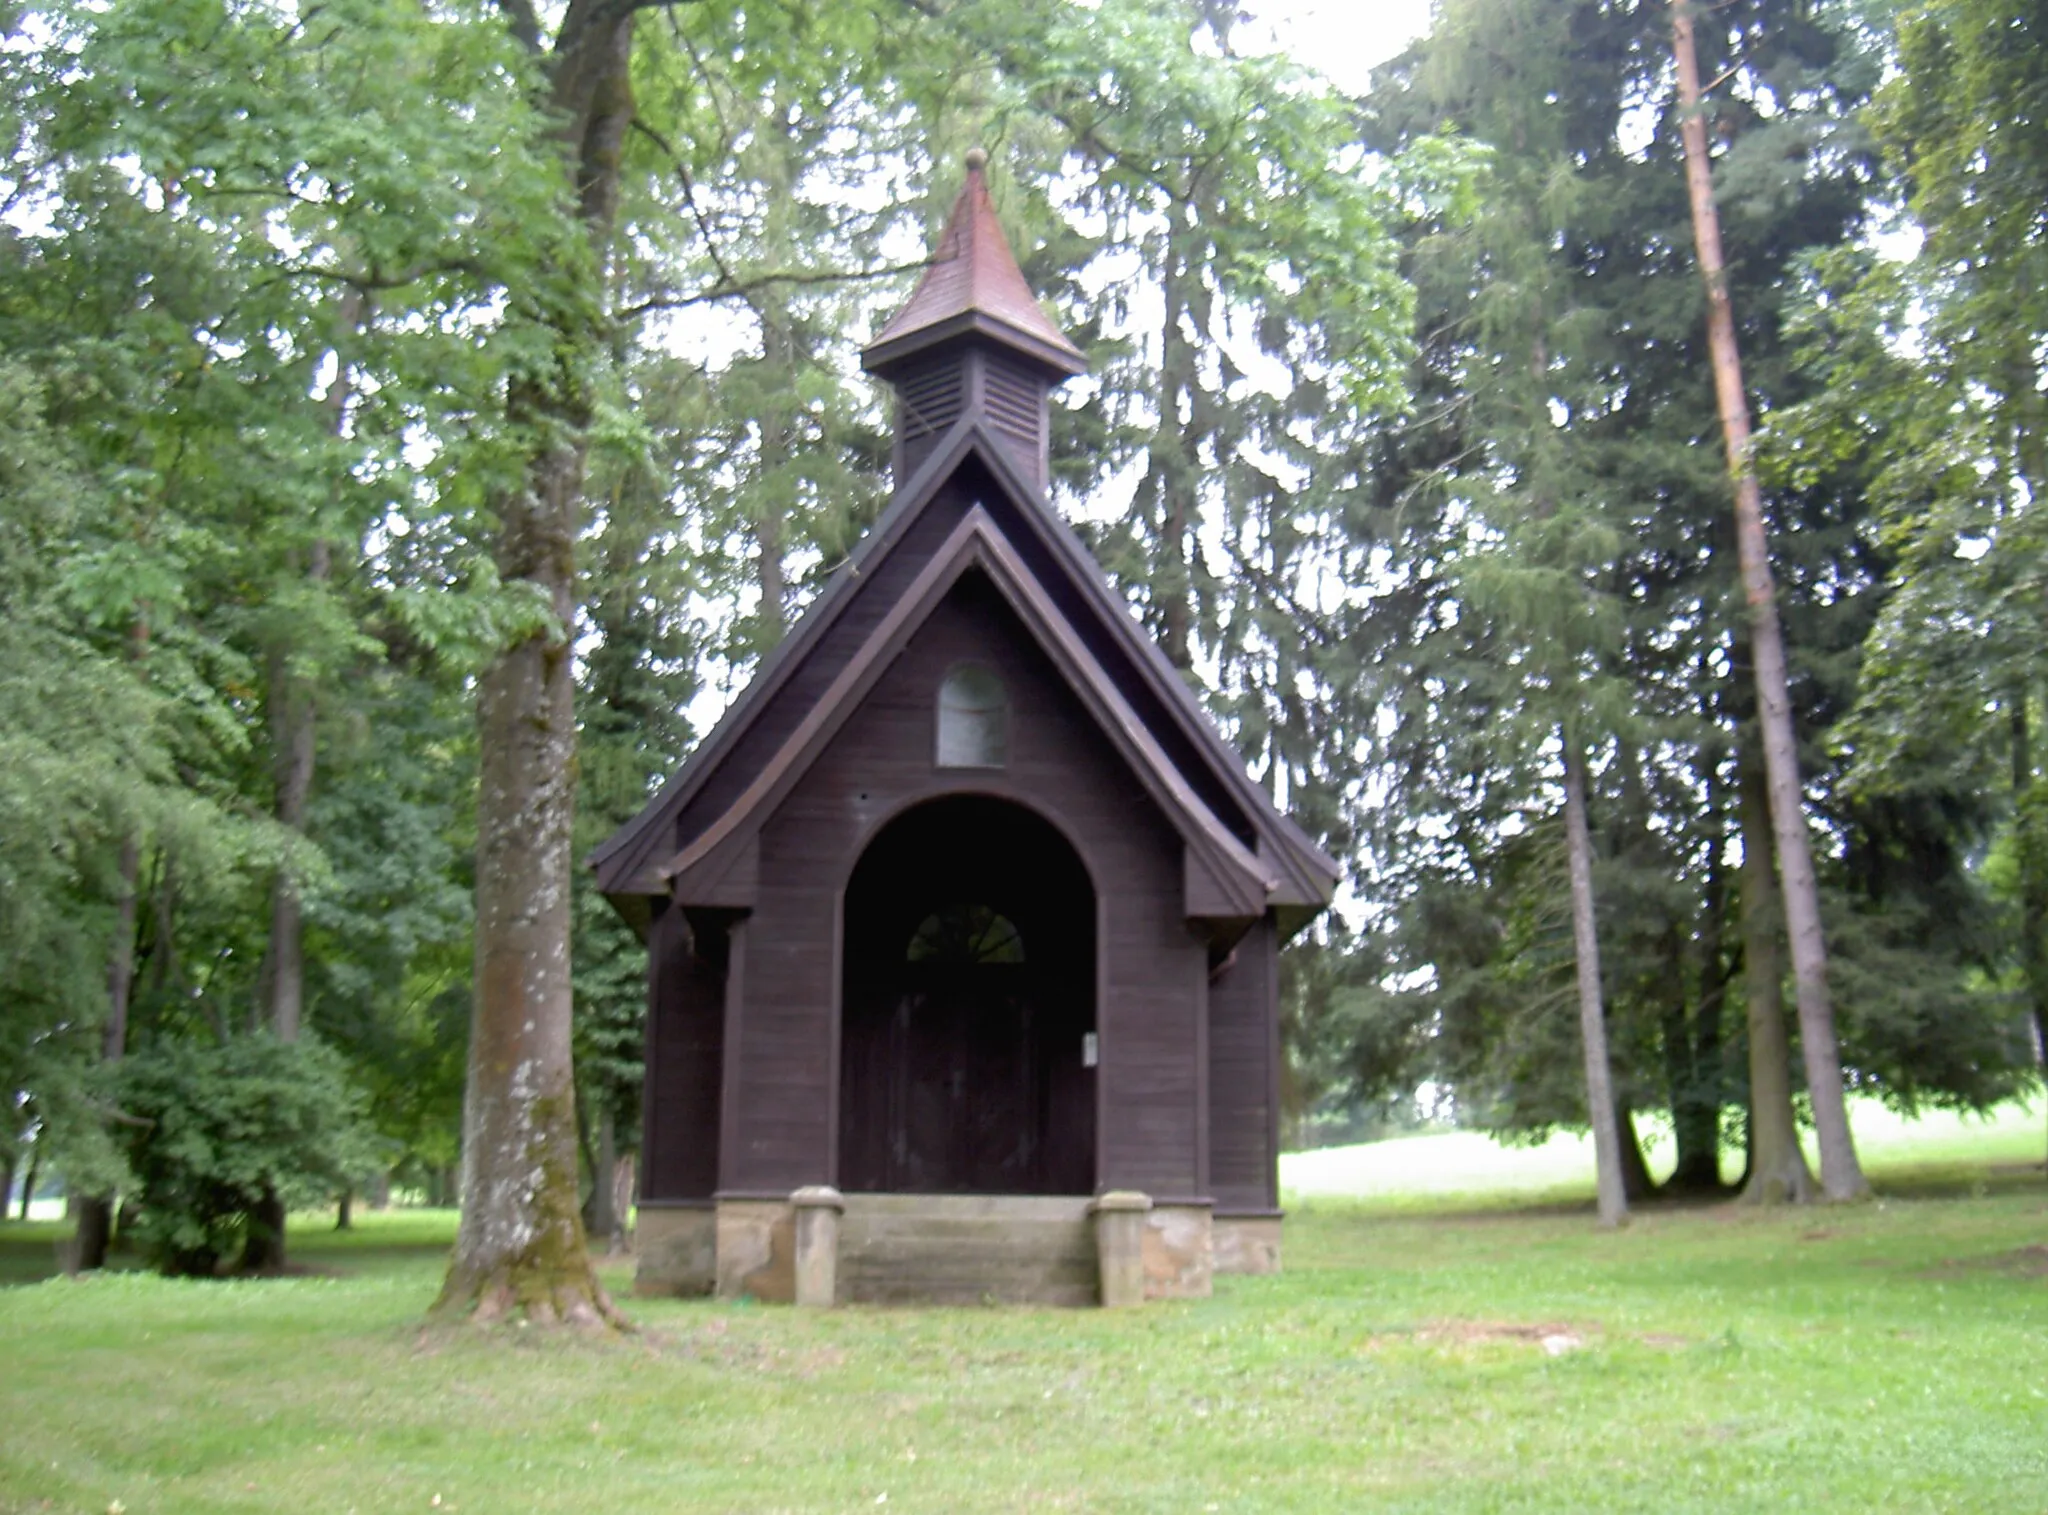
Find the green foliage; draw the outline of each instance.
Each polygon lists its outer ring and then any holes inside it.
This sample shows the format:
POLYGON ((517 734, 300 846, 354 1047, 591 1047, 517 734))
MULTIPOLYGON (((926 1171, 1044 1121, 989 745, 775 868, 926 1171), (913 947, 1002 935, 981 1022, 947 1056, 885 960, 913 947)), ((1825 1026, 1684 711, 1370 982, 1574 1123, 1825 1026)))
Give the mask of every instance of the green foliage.
MULTIPOLYGON (((2048 481, 2048 301, 2044 296, 2041 206, 2048 191, 2048 142, 2040 112, 2048 37, 2034 8, 1983 0, 1906 6, 1897 19, 1897 67, 1870 112, 1902 230, 1920 242, 1910 257, 1847 251, 1813 262, 1792 321, 1804 366, 1821 388, 1770 437, 1769 465, 1794 481, 1847 455, 1864 457, 1897 587, 1870 629, 1863 677, 1839 736, 1853 803, 1866 812, 1923 818, 1917 836, 1892 839, 1893 872, 1910 879, 1958 873, 1924 866, 1930 844, 1998 861, 1980 869, 1962 941, 1977 971, 1964 1013, 1941 1014, 1939 996, 1918 996, 1913 1009, 1927 1027, 1914 1067, 1947 1066, 1947 1051, 2005 1082, 2030 1061, 2015 1007, 2031 1012, 2037 1039, 2048 1023, 2048 815, 2037 736, 2048 678, 2048 538, 2039 501, 2048 481)), ((1896 999, 1897 971, 1882 976, 1896 999)), ((1896 1009, 1881 1025, 1904 1025, 1896 1009)))
MULTIPOLYGON (((1558 732, 1588 749, 1605 989, 1624 1103, 1693 1114, 1692 1144, 1711 1146, 1720 1109, 1743 1094, 1737 760, 1754 707, 1668 67, 1668 8, 1473 1, 1442 7, 1431 35, 1383 71, 1364 107, 1369 141, 1393 149, 1455 125, 1484 144, 1480 194, 1456 215, 1424 207, 1409 220, 1407 265, 1420 301, 1413 418, 1384 434, 1377 452, 1383 570, 1351 653, 1384 711, 1385 804, 1370 832, 1394 942, 1388 965, 1429 1035, 1409 1045, 1409 1076, 1443 1079, 1466 1119, 1532 1133, 1583 1120, 1569 1010, 1572 963, 1562 864, 1558 732)), ((1888 415, 1849 371, 1816 371, 1802 305, 1815 269, 1849 258, 1873 208, 1872 142, 1859 110, 1881 76, 1882 36, 1840 10, 1759 2, 1718 8, 1702 24, 1724 238, 1751 402, 1760 416, 1797 716, 1821 834, 1844 1044, 1858 1085, 1897 1101, 1991 1102, 2010 1089, 2026 1055, 2008 1008, 1983 991, 1985 902, 1971 862, 1983 830, 1983 769, 1893 803, 1857 793, 1842 746, 1873 625, 1905 624, 1879 480, 1888 415), (1832 405, 1830 444, 1781 445, 1783 423, 1832 405)), ((1841 316, 1867 362, 1884 349, 1865 309, 1841 316)), ((1389 1053, 1369 1038, 1355 1052, 1361 1064, 1389 1053)))
POLYGON ((117 1107, 118 1140, 135 1186, 135 1237, 151 1264, 167 1274, 211 1277, 241 1246, 266 1195, 274 1194, 290 1205, 323 1201, 375 1169, 383 1156, 368 1127, 364 1098, 350 1087, 341 1057, 313 1040, 288 1045, 260 1032, 217 1044, 167 1040, 131 1057, 100 1080, 107 1099, 117 1107))
MULTIPOLYGON (((1582 1118, 1572 1088, 1556 756, 1560 729, 1590 752, 1603 946, 1626 1098, 1640 1110, 1740 1099, 1735 760, 1750 710, 1658 5, 1460 0, 1356 102, 1289 59, 1248 55, 1232 8, 1196 0, 937 0, 833 7, 710 0, 641 17, 613 238, 593 247, 544 100, 544 64, 494 6, 65 3, 13 20, 0 60, 10 216, 0 240, 0 1088, 37 1110, 74 1184, 115 1177, 104 1102, 90 1091, 112 963, 133 956, 133 1036, 153 1047, 236 1045, 264 1002, 273 881, 289 876, 304 901, 307 1014, 414 1179, 454 1165, 468 1013, 477 669, 525 636, 564 637, 577 658, 579 848, 633 814, 694 741, 707 694, 736 688, 847 552, 886 498, 887 419, 854 353, 905 292, 975 142, 1028 275, 1093 360, 1054 414, 1054 494, 1271 790, 1354 868, 1352 917, 1298 943, 1286 961, 1290 1112, 1310 1123, 1397 1124, 1432 1078, 1466 1118, 1529 1133, 1582 1118), (587 450, 572 619, 493 554, 501 509, 553 450, 587 450), (302 825, 276 824, 286 717, 315 711, 315 782, 302 825)), ((1743 0, 1704 23, 1719 193, 1761 438, 1853 1077, 1897 1103, 1984 1103, 2025 1073, 2014 1007, 2048 962, 2048 793, 2039 782, 2043 689, 2043 165, 2039 18, 2008 0, 1930 0, 1890 12, 1743 0), (1925 248, 1901 264, 1861 243, 1883 196, 1925 248)), ((635 1140, 644 947, 579 877, 573 961, 580 1107, 635 1140)))

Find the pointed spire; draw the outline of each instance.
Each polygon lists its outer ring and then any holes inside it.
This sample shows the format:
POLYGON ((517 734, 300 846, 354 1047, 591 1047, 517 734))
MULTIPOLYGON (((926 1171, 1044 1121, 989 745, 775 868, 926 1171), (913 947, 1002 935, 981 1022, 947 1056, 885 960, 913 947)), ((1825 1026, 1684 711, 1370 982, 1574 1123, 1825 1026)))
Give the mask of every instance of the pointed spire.
POLYGON ((863 368, 885 377, 904 359, 954 337, 974 332, 1019 352, 1064 376, 1086 372, 1086 359, 1044 312, 1025 280, 996 215, 985 180, 986 152, 976 147, 965 154, 966 179, 930 261, 910 299, 862 353, 863 368))

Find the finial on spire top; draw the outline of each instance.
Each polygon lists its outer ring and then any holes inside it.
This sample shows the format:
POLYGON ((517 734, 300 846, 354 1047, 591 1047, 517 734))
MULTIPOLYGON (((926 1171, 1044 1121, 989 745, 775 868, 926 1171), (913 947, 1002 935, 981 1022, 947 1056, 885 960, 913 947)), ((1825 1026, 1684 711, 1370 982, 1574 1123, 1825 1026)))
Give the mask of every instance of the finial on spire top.
POLYGON ((929 261, 911 297, 862 353, 863 367, 892 381, 904 362, 938 345, 956 346, 968 337, 1004 348, 1061 376, 1086 372, 1086 360, 1044 312, 1026 282, 999 223, 984 172, 988 152, 977 146, 964 152, 965 179, 929 261))

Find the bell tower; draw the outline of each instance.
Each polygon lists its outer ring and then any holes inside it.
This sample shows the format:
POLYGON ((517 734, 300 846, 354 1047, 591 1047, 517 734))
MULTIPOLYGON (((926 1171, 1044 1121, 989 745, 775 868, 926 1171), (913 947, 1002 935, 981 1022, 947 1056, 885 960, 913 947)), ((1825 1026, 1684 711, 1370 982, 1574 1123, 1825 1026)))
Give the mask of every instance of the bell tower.
POLYGON ((985 181, 986 153, 977 147, 965 154, 966 179, 930 260, 912 296, 862 353, 862 368, 891 383, 896 393, 896 420, 892 461, 895 483, 900 488, 963 415, 977 415, 1019 468, 1041 491, 1048 485, 1049 394, 1064 379, 1087 371, 1086 360, 1044 312, 1028 287, 996 216, 985 181))

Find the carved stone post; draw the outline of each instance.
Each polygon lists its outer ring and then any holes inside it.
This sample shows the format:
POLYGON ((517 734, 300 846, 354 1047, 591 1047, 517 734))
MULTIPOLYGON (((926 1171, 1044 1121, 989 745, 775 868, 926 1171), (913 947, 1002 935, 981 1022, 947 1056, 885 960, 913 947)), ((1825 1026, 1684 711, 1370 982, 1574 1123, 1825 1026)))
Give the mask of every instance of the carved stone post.
POLYGON ((828 1308, 835 1304, 839 1224, 845 1199, 836 1188, 821 1185, 797 1189, 790 1198, 795 1210, 795 1301, 798 1306, 828 1308))
POLYGON ((1100 1275, 1101 1302, 1104 1307, 1118 1308, 1142 1304, 1145 1297, 1144 1232, 1152 1202, 1148 1195, 1133 1191, 1111 1191, 1095 1199, 1092 1209, 1100 1275))

